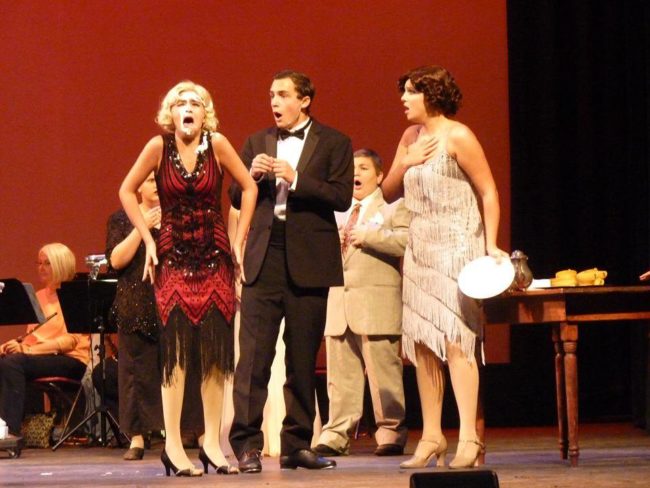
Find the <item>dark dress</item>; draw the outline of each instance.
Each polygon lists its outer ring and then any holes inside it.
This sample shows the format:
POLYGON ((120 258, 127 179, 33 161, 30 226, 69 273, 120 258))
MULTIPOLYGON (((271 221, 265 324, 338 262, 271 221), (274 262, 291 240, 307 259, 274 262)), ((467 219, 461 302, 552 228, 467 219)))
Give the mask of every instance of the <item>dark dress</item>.
POLYGON ((176 145, 174 134, 165 134, 162 159, 156 178, 162 214, 157 250, 159 260, 154 287, 157 305, 162 322, 161 345, 164 383, 169 384, 174 367, 178 365, 186 371, 188 378, 207 378, 215 367, 226 375, 232 374, 234 361, 234 340, 233 321, 235 310, 234 267, 223 217, 220 206, 222 175, 211 144, 209 135, 206 131, 201 137, 201 143, 195 170, 189 174, 182 164, 176 145))
MULTIPOLYGON (((153 288, 149 282, 142 281, 145 255, 145 248, 142 241, 131 262, 124 269, 116 270, 118 277, 116 297, 109 313, 109 321, 118 327, 118 388, 120 429, 131 434, 141 434, 163 428, 160 385, 161 381, 159 358, 159 322, 156 309, 153 288)), ((114 248, 126 238, 134 228, 124 211, 120 210, 110 216, 107 226, 106 255, 109 262, 114 248)), ((156 238, 158 230, 152 228, 152 233, 156 238)))

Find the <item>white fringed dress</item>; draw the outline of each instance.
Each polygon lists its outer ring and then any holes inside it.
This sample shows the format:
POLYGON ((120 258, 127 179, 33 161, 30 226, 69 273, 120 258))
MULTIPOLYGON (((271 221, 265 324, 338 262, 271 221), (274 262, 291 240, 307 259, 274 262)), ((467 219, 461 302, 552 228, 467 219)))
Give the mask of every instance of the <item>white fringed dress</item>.
POLYGON ((468 177, 453 157, 443 152, 420 165, 409 168, 404 177, 405 204, 412 214, 408 244, 405 252, 403 271, 403 352, 416 365, 414 343, 422 343, 432 350, 441 360, 446 361, 445 339, 452 343, 458 343, 470 361, 474 361, 475 347, 482 342, 482 323, 480 303, 463 295, 458 287, 457 278, 462 267, 468 262, 485 254, 484 228, 475 190, 468 177))

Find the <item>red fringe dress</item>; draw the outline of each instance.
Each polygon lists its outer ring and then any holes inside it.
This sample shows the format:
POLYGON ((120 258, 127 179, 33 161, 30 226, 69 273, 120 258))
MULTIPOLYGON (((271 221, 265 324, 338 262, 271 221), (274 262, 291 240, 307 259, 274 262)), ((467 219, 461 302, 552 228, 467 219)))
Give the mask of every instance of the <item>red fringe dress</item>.
POLYGON ((222 175, 213 150, 209 133, 203 132, 195 170, 189 174, 181 162, 173 133, 164 135, 164 149, 156 180, 162 213, 160 233, 157 245, 159 262, 154 287, 158 311, 162 320, 161 349, 164 384, 169 384, 176 364, 193 377, 207 378, 216 366, 225 375, 232 374, 234 366, 234 346, 233 319, 235 311, 234 269, 228 238, 220 206, 222 183, 222 175))

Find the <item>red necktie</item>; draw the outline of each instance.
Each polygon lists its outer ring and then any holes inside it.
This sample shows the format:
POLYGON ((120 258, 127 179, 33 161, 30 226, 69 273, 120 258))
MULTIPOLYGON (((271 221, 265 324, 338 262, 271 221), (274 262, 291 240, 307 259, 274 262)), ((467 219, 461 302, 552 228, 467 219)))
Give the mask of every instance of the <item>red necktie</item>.
POLYGON ((344 237, 341 246, 341 251, 343 256, 344 256, 350 244, 350 233, 357 223, 361 208, 361 204, 357 203, 353 208, 349 216, 346 224, 344 228, 343 233, 344 237))

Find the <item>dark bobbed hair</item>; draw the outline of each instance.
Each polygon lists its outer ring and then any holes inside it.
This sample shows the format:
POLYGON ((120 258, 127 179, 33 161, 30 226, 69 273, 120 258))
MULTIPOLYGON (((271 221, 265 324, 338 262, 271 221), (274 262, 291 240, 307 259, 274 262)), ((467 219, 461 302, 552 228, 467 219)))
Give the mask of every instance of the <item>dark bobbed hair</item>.
POLYGON ((451 73, 443 67, 435 65, 419 67, 411 70, 399 78, 398 85, 400 92, 404 92, 406 83, 409 79, 417 91, 423 93, 425 105, 429 114, 438 111, 447 116, 456 114, 461 105, 462 98, 462 94, 451 73))
POLYGON ((366 157, 372 160, 377 175, 383 172, 383 162, 381 158, 377 152, 371 149, 367 148, 364 148, 357 150, 353 153, 353 157, 366 157))
POLYGON ((273 80, 291 79, 295 87, 298 94, 298 98, 301 99, 305 97, 309 97, 311 101, 305 110, 307 114, 309 112, 315 96, 315 88, 309 77, 305 74, 294 70, 284 70, 277 73, 273 76, 273 80))

